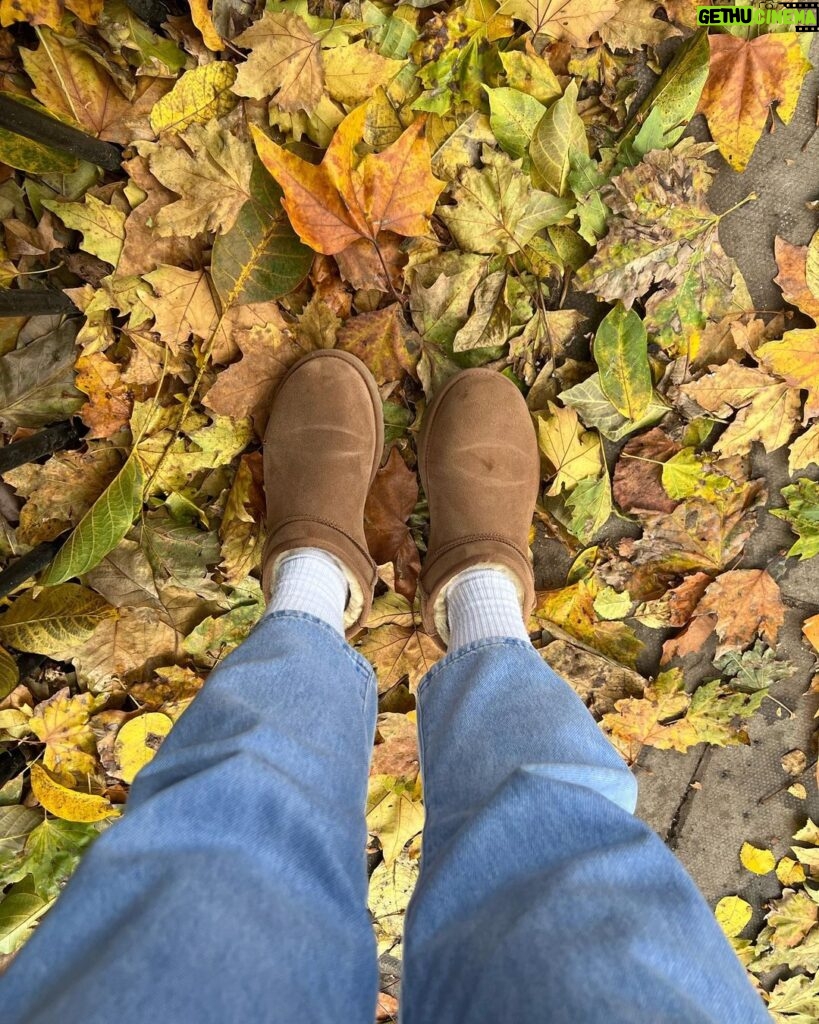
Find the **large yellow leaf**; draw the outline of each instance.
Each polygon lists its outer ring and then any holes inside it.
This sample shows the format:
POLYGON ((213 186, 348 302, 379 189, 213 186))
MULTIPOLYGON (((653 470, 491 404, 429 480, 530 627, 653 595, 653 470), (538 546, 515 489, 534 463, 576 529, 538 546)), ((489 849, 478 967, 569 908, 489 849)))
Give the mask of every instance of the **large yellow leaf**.
POLYGON ((553 472, 548 495, 558 495, 563 489, 570 490, 582 479, 599 476, 603 466, 601 445, 598 433, 584 430, 574 409, 561 407, 548 402, 549 416, 539 417, 537 423, 539 448, 551 465, 553 472))
POLYGON ((706 116, 711 134, 721 153, 735 170, 744 170, 764 129, 771 105, 777 103, 777 113, 783 122, 789 122, 795 111, 803 79, 811 65, 803 55, 798 35, 782 32, 774 32, 747 39, 728 34, 713 34, 709 36, 711 51, 709 76, 701 95, 699 109, 706 116))
POLYGON ((148 712, 126 722, 118 731, 114 746, 114 758, 117 765, 114 774, 130 785, 139 771, 153 759, 163 739, 170 732, 173 722, 167 715, 157 712, 148 712))
POLYGON ((157 134, 164 132, 179 133, 192 124, 205 124, 213 118, 222 116, 230 111, 238 101, 231 91, 236 75, 235 65, 225 61, 215 61, 185 72, 169 93, 156 103, 151 112, 150 119, 151 126, 157 134))
POLYGON ((56 660, 65 660, 90 637, 99 624, 116 613, 115 609, 91 589, 74 584, 67 583, 43 591, 36 597, 29 591, 20 596, 0 618, 0 637, 11 646, 22 651, 41 654, 56 660))
POLYGON ((408 781, 385 775, 375 775, 370 778, 367 802, 367 830, 380 839, 385 863, 389 866, 394 862, 409 841, 423 829, 424 812, 421 800, 421 778, 408 781))
POLYGON ((764 365, 794 388, 804 389, 807 393, 804 410, 805 420, 819 416, 819 328, 789 330, 780 341, 767 342, 757 350, 756 355, 764 365))
POLYGON ((97 763, 97 749, 94 731, 90 723, 90 716, 96 709, 98 702, 94 696, 88 693, 82 693, 71 696, 68 687, 64 687, 50 698, 37 705, 29 721, 30 730, 46 745, 43 763, 46 768, 62 777, 73 778, 79 784, 84 778, 93 773, 97 763))
POLYGON ((75 791, 66 786, 39 764, 34 764, 31 769, 31 785, 34 796, 46 810, 62 820, 80 822, 89 822, 100 821, 119 814, 118 810, 103 796, 94 793, 75 791))
POLYGON ((377 672, 379 692, 384 693, 407 675, 410 688, 414 691, 425 674, 444 654, 430 637, 413 626, 404 626, 388 622, 370 631, 359 644, 358 649, 371 663, 377 672))

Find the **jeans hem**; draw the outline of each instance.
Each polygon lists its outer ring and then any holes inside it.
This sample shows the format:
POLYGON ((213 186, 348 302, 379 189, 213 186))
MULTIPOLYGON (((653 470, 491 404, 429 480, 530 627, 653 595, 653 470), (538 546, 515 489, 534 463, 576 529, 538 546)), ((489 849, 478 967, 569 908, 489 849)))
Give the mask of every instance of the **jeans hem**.
POLYGON ((323 619, 305 612, 284 609, 270 612, 265 612, 259 620, 255 628, 263 628, 265 622, 272 620, 293 620, 302 621, 319 627, 341 653, 351 661, 355 669, 364 679, 365 683, 375 682, 376 676, 371 664, 357 651, 349 644, 347 640, 323 619))
POLYGON ((424 691, 435 676, 460 660, 483 648, 494 647, 517 647, 537 653, 529 640, 525 641, 515 637, 491 637, 477 640, 449 652, 428 671, 419 685, 418 690, 419 695, 424 691))

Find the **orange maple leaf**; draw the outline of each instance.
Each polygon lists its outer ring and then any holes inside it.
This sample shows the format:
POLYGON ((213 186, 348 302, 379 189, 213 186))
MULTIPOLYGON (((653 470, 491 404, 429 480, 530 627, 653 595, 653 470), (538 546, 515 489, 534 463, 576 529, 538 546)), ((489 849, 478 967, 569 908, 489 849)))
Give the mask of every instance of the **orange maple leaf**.
POLYGON ((383 230, 410 237, 426 234, 430 215, 445 184, 432 175, 428 145, 422 135, 423 119, 417 120, 383 151, 357 158, 356 147, 362 138, 367 106, 362 106, 353 110, 340 124, 319 166, 314 165, 280 147, 255 126, 251 129, 258 154, 265 166, 284 191, 283 205, 294 229, 306 245, 325 255, 337 255, 362 238, 374 243, 383 230))

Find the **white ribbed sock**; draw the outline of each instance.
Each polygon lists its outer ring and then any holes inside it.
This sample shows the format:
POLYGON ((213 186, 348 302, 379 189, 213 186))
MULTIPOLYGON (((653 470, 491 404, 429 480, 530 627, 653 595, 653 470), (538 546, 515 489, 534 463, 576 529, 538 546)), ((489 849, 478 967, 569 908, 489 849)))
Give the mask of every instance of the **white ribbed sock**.
POLYGON ((529 637, 523 618, 514 582, 504 573, 496 569, 478 566, 458 574, 449 585, 446 594, 447 619, 450 632, 448 650, 453 651, 479 640, 490 638, 515 638, 528 641, 529 637))
POLYGON ((277 566, 269 605, 265 613, 287 610, 308 613, 324 621, 343 636, 344 632, 344 612, 349 594, 347 579, 338 561, 328 553, 318 548, 298 548, 284 554, 277 566))

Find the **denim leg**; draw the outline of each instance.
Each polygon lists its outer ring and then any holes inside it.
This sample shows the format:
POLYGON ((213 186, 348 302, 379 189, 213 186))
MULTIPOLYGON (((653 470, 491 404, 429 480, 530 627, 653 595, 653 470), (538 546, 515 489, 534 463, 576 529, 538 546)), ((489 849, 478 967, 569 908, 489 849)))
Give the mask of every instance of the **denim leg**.
POLYGON ((2 1024, 224 1024, 234 1022, 372 1024, 378 981, 374 934, 366 911, 365 808, 368 768, 375 726, 377 693, 371 668, 330 627, 309 615, 281 612, 264 618, 246 642, 218 668, 134 785, 126 814, 94 844, 60 899, 0 981, 2 1024))
POLYGON ((576 695, 527 643, 511 639, 482 641, 446 657, 433 668, 419 688, 419 725, 427 818, 419 883, 408 911, 405 932, 402 1019, 407 1024, 491 1024, 532 1021, 566 1024, 756 1024, 771 1020, 707 905, 680 864, 648 826, 633 817, 636 780, 576 695))

